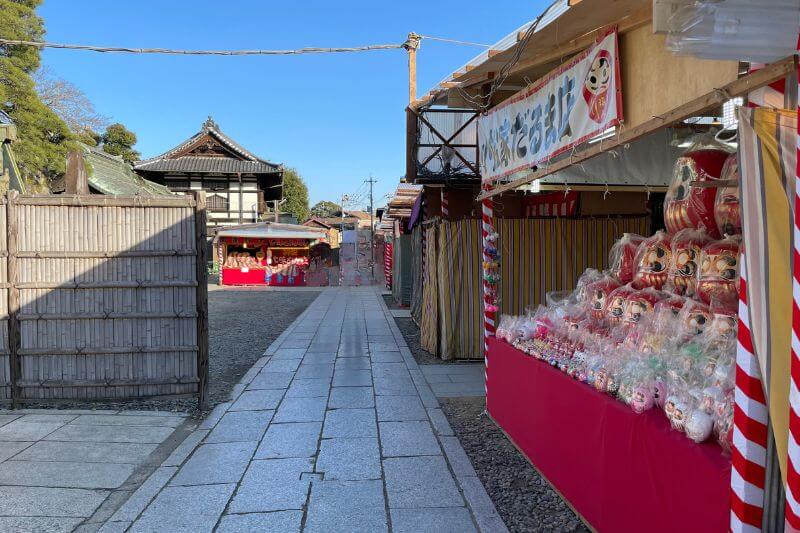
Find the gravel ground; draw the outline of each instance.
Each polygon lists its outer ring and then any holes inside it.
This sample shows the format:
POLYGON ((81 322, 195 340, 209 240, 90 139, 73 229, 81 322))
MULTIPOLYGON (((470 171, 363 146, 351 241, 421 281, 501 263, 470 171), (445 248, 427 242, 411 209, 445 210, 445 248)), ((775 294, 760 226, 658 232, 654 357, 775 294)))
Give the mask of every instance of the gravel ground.
MULTIPOLYGON (((420 344, 420 332, 419 328, 414 322, 412 318, 394 317, 395 321, 405 340, 413 356, 418 364, 448 364, 452 361, 445 361, 431 354, 422 348, 420 344)), ((383 297, 386 304, 389 309, 407 309, 406 307, 400 306, 395 302, 391 295, 384 294, 383 297)))
POLYGON ((589 532, 585 526, 552 488, 527 461, 489 417, 483 414, 485 406, 484 398, 439 398, 442 409, 498 511, 511 532, 589 532))
MULTIPOLYGON (((309 290, 296 290, 220 289, 211 285, 209 292, 209 403, 211 408, 228 400, 230 391, 246 372, 263 354, 266 349, 319 295, 321 291, 309 290)), ((81 409, 157 410, 189 412, 193 417, 202 417, 205 413, 198 410, 196 398, 134 400, 127 402, 64 402, 50 405, 41 403, 25 405, 32 408, 81 409)))

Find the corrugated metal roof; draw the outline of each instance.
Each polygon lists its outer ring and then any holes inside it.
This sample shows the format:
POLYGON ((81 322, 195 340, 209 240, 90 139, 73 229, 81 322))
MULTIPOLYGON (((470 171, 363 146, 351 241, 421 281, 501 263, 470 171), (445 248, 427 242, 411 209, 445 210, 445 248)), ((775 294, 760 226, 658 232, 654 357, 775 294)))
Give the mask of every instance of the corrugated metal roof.
POLYGON ((304 226, 298 225, 266 222, 261 224, 252 224, 241 226, 224 227, 216 231, 217 238, 222 237, 228 237, 270 239, 306 239, 311 240, 322 239, 326 237, 326 232, 323 230, 317 230, 304 226))
POLYGON ((135 174, 130 166, 119 157, 108 154, 97 148, 85 146, 84 151, 84 159, 88 164, 89 175, 88 180, 91 187, 103 194, 115 195, 166 196, 172 194, 168 188, 145 179, 135 174))
POLYGON ((279 172, 279 167, 259 161, 247 161, 221 157, 184 156, 172 159, 160 159, 137 163, 135 169, 139 171, 184 172, 215 173, 251 173, 256 174, 275 173, 279 172))

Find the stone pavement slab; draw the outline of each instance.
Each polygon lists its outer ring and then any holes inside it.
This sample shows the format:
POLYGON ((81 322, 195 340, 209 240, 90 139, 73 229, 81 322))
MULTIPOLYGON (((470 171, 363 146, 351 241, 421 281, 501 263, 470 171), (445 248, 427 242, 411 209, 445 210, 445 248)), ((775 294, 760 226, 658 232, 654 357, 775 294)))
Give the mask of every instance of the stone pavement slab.
POLYGON ((294 457, 315 457, 317 450, 322 424, 321 422, 305 422, 303 423, 273 423, 269 427, 255 454, 255 459, 289 458, 294 457))
POLYGON ((211 532, 216 524, 236 486, 235 484, 223 484, 219 485, 181 486, 172 486, 164 488, 133 525, 130 531, 145 533, 159 532, 190 533, 211 532))
POLYGON ((296 509, 302 509, 306 501, 309 481, 301 478, 301 473, 313 471, 313 459, 290 458, 282 459, 256 460, 252 461, 239 486, 230 506, 230 513, 242 513, 263 512, 296 509))
POLYGON ((303 515, 303 511, 279 511, 268 513, 259 513, 224 515, 215 533, 244 533, 261 532, 292 533, 301 531, 301 524, 303 515))
POLYGON ((5 486, 0 486, 0 516, 45 517, 89 517, 105 499, 108 495, 109 491, 65 488, 5 486))
POLYGON ((380 452, 377 438, 335 438, 333 439, 323 439, 320 444, 320 450, 316 467, 317 472, 324 472, 324 480, 358 480, 381 479, 381 473, 380 452))
POLYGON ((335 387, 331 390, 328 405, 328 409, 355 408, 371 408, 375 406, 375 400, 373 395, 373 391, 371 387, 335 387))
POLYGON ((83 462, 45 461, 23 461, 15 460, 0 463, 0 485, 10 485, 23 486, 102 489, 113 489, 121 486, 133 471, 135 465, 129 464, 96 463, 89 465, 83 462))
POLYGON ((392 509, 390 514, 392 519, 392 532, 397 533, 469 533, 477 531, 467 507, 454 507, 450 508, 420 509, 392 509))
POLYGON ((408 421, 404 422, 379 422, 381 436, 382 450, 385 457, 432 455, 441 455, 441 450, 429 423, 425 421, 408 421))
POLYGON ((243 411, 229 412, 224 415, 216 426, 206 438, 206 442, 234 442, 241 441, 246 442, 255 441, 259 441, 263 435, 270 420, 273 418, 274 411, 243 411))
POLYGON ((9 532, 45 532, 52 533, 63 532, 65 533, 73 531, 84 519, 80 518, 56 517, 0 517, 0 531, 9 532))
POLYGON ((373 481, 325 481, 313 484, 308 509, 305 531, 317 533, 340 532, 352 532, 377 533, 388 530, 383 487, 381 480, 373 481))
POLYGON ((323 421, 325 416, 325 409, 327 401, 327 397, 307 397, 293 398, 287 397, 283 401, 277 411, 274 419, 276 423, 297 422, 308 422, 323 421))
POLYGON ((273 410, 277 408, 284 394, 283 389, 271 390, 250 390, 244 391, 232 405, 230 411, 246 411, 273 410))
POLYGON ((330 378, 295 378, 292 382, 286 394, 287 398, 327 397, 330 391, 330 378))
POLYGON ((169 427, 125 426, 99 426, 65 425, 49 434, 44 439, 48 441, 91 442, 147 443, 161 444, 175 429, 169 427))
POLYGON ((428 416, 426 411, 417 395, 411 396, 378 396, 376 400, 377 416, 379 421, 428 421, 428 416))
POLYGON ((211 443, 200 445, 172 480, 170 485, 193 485, 235 483, 240 480, 257 446, 257 441, 248 442, 211 443))
POLYGON ((401 457, 384 459, 384 470, 386 481, 386 486, 390 508, 456 507, 463 505, 464 501, 448 469, 444 458, 440 456, 428 456, 426 457, 401 457))
POLYGON ((337 410, 328 410, 323 428, 323 438, 344 438, 377 437, 377 427, 374 409, 335 409, 337 410))
MULTIPOLYGON (((158 445, 154 443, 122 443, 102 442, 89 444, 77 442, 40 441, 33 444, 20 453, 13 457, 13 461, 66 461, 90 463, 104 463, 137 464, 143 463, 158 445)), ((5 444, 0 448, 6 448, 5 444)))

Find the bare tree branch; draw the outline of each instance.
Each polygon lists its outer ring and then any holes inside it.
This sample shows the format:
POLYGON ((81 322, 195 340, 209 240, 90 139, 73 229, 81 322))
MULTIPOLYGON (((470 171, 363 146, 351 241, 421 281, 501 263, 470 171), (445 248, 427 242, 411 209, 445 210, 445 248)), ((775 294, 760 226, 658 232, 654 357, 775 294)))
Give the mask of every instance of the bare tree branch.
POLYGON ((79 134, 88 131, 99 132, 109 124, 109 119, 97 112, 88 97, 76 86, 70 82, 59 77, 46 67, 41 67, 33 76, 37 91, 43 103, 52 109, 67 125, 74 132, 79 134))

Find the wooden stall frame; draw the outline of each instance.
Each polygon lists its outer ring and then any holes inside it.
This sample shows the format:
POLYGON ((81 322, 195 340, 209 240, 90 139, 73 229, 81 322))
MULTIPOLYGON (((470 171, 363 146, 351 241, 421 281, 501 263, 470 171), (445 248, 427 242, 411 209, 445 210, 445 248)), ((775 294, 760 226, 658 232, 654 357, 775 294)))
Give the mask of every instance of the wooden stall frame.
POLYGON ((684 120, 723 103, 732 98, 745 95, 754 90, 784 78, 798 67, 796 56, 790 56, 755 72, 751 73, 677 107, 640 125, 630 129, 618 128, 616 136, 610 138, 576 151, 568 157, 551 164, 543 164, 524 177, 497 186, 480 194, 478 200, 492 197, 506 191, 512 190, 591 158, 613 148, 627 144, 646 135, 684 120))

